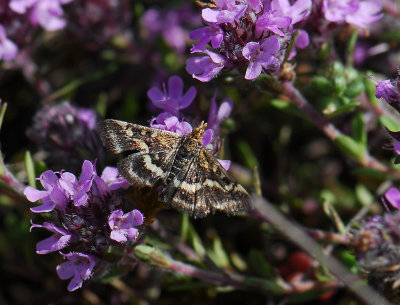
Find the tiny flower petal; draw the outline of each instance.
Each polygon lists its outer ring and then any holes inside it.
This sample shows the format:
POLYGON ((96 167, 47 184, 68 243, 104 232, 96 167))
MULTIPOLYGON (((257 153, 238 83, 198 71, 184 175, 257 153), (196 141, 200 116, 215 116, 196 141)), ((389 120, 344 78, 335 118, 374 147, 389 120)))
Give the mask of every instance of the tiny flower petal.
POLYGON ((399 210, 400 210, 400 192, 397 188, 393 187, 391 187, 384 195, 388 202, 395 208, 399 210))
POLYGON ((95 266, 97 259, 93 255, 81 253, 74 253, 64 254, 60 252, 68 261, 61 264, 57 266, 57 272, 59 277, 64 280, 67 279, 72 278, 68 286, 68 291, 74 291, 82 286, 84 280, 88 279, 91 275, 95 266))

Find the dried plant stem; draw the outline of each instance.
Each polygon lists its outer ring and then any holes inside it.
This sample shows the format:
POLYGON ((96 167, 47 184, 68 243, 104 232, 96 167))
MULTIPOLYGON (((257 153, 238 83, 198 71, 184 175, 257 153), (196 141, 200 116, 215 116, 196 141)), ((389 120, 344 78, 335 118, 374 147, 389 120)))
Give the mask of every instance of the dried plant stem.
POLYGON ((368 285, 359 277, 350 273, 341 263, 334 258, 325 254, 324 253, 320 245, 311 238, 298 226, 289 220, 282 214, 270 203, 266 200, 257 196, 253 196, 253 209, 249 213, 255 218, 267 222, 272 225, 283 235, 309 254, 319 261, 320 264, 324 266, 341 281, 361 300, 368 305, 374 305, 378 304, 383 305, 387 305, 391 304, 383 297, 376 292, 373 288, 368 285))

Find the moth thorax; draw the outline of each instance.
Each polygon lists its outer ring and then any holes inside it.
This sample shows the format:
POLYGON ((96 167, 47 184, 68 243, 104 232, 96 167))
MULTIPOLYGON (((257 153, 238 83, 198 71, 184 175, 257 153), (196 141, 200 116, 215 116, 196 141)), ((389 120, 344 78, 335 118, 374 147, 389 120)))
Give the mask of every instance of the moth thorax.
POLYGON ((203 138, 204 132, 207 126, 207 123, 204 123, 204 120, 200 125, 191 132, 191 134, 190 134, 192 139, 198 142, 201 142, 202 138, 203 138))

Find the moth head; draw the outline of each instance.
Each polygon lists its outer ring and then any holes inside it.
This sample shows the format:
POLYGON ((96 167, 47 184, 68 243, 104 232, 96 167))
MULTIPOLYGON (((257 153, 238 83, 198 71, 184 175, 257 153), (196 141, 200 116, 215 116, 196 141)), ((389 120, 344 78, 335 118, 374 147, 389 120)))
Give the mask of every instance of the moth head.
POLYGON ((203 120, 198 127, 194 129, 191 133, 191 137, 196 140, 196 141, 201 142, 202 138, 203 138, 204 132, 207 126, 207 123, 203 123, 205 122, 203 120))

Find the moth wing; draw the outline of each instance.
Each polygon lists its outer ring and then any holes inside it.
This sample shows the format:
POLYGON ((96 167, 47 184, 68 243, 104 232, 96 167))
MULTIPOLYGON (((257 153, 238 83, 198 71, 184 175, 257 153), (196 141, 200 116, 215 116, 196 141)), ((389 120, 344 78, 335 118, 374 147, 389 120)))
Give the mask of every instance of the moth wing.
POLYGON ((126 151, 135 150, 149 152, 158 147, 163 147, 168 148, 180 139, 181 136, 172 132, 143 126, 116 120, 108 119, 99 123, 100 134, 102 141, 106 148, 116 154, 126 151))

